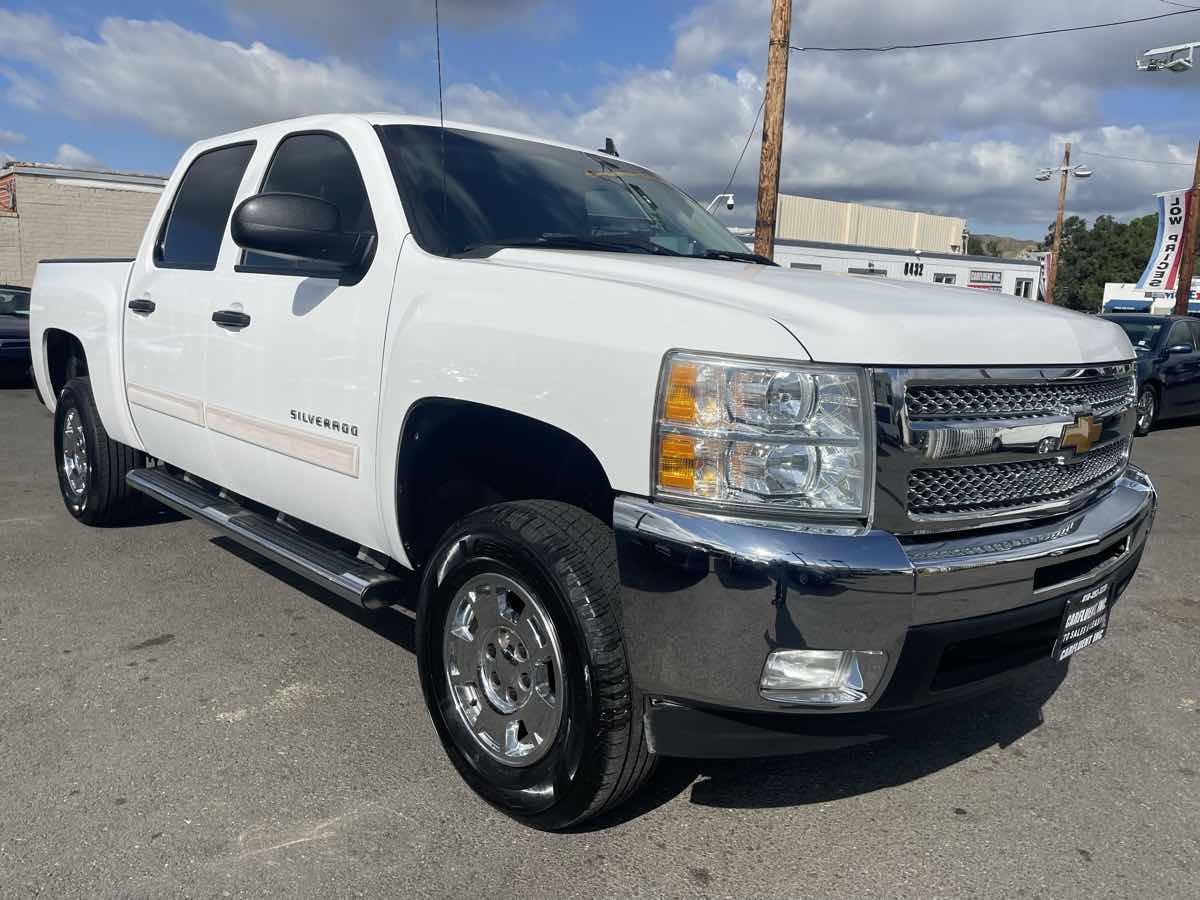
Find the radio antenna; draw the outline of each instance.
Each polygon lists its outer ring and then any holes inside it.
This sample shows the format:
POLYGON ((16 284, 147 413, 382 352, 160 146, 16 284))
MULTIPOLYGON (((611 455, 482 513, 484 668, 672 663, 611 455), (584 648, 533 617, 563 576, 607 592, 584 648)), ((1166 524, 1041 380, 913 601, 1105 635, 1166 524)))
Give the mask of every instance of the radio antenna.
POLYGON ((440 151, 443 209, 443 227, 446 227, 448 218, 446 180, 445 126, 444 113, 443 83, 442 64, 440 44, 440 17, 439 0, 434 0, 435 10, 435 36, 438 85, 440 136, 440 151))

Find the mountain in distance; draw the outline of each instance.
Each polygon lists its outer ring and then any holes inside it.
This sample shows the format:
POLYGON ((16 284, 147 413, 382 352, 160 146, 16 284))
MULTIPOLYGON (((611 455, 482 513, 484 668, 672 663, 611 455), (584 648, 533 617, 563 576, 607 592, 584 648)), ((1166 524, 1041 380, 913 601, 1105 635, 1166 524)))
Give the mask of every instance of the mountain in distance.
POLYGON ((979 233, 969 235, 968 254, 1013 259, 1022 258, 1022 254, 1026 251, 1039 249, 1039 242, 1035 240, 1021 239, 1005 236, 979 233))

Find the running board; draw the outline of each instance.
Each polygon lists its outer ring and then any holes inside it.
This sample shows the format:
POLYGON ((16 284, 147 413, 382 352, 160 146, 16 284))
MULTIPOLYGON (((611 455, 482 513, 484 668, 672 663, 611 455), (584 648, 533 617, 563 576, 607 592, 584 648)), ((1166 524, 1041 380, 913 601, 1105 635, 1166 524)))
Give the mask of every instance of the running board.
POLYGON ((379 609, 398 601, 405 579, 341 551, 333 549, 265 516, 250 510, 230 499, 205 489, 198 484, 160 468, 139 468, 129 472, 125 478, 130 486, 180 513, 208 524, 235 541, 351 602, 368 609, 379 609))

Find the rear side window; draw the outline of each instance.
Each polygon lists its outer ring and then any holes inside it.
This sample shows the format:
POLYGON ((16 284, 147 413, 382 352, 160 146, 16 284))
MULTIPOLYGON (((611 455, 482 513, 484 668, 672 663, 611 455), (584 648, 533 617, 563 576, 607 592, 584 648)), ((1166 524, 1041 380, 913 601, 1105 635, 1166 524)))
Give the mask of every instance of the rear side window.
POLYGON ((1195 348, 1200 349, 1200 320, 1195 321, 1191 321, 1187 323, 1190 327, 1193 346, 1195 348))
POLYGON ((244 143, 209 151, 196 158, 185 173, 161 233, 155 255, 156 264, 165 268, 214 269, 236 194, 247 165, 254 151, 254 143, 244 143))
MULTIPOLYGON (((261 189, 261 193, 289 193, 307 195, 328 201, 340 210, 343 231, 375 235, 376 229, 365 186, 351 148, 340 138, 329 133, 300 133, 285 138, 279 145, 261 189)), ((341 271, 336 264, 313 260, 292 260, 245 250, 242 266, 253 269, 287 273, 292 270, 306 272, 341 271)))

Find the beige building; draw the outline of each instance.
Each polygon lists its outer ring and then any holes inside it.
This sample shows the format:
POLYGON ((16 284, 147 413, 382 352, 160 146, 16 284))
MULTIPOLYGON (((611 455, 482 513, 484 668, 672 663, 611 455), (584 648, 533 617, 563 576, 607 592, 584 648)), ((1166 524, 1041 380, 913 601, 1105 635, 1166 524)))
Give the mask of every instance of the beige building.
POLYGON ((11 162, 0 169, 0 283, 30 287, 38 260, 50 258, 96 257, 134 257, 147 224, 167 179, 151 175, 33 163, 11 162))
POLYGON ((965 219, 879 207, 786 195, 780 195, 777 222, 777 238, 781 240, 815 242, 903 250, 960 254, 965 252, 965 219))

